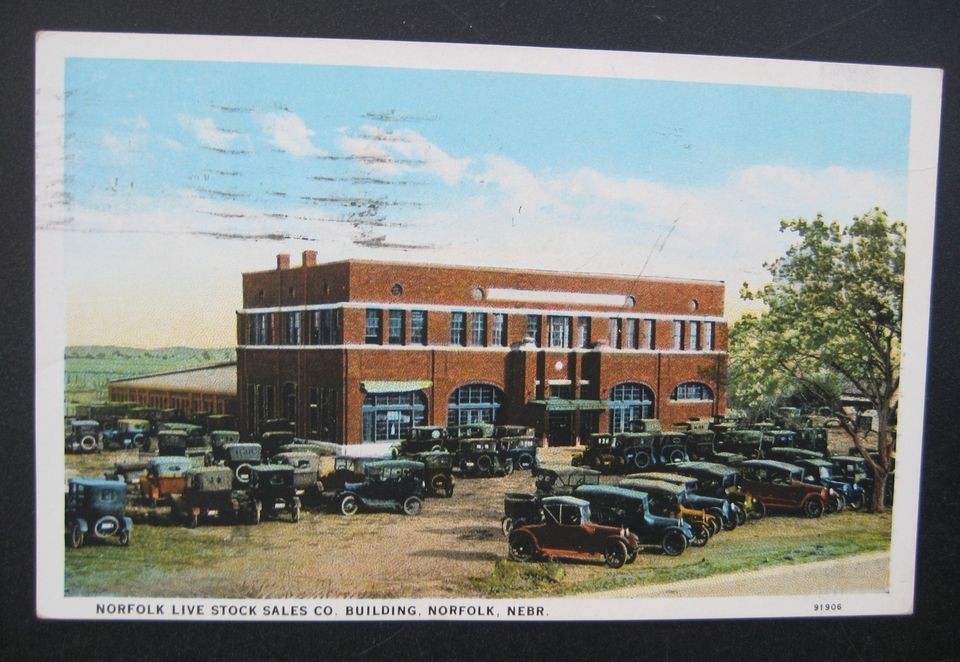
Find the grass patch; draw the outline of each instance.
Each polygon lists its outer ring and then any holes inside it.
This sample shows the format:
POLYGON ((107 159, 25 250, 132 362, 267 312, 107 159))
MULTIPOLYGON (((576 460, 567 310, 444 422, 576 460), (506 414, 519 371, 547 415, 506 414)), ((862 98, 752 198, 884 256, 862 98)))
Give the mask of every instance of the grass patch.
POLYGON ((773 521, 756 523, 722 534, 704 548, 689 548, 682 556, 673 558, 655 554, 641 553, 636 562, 619 570, 609 570, 600 563, 586 567, 577 564, 578 572, 563 573, 564 563, 519 564, 497 561, 490 576, 476 580, 476 589, 486 597, 545 597, 607 590, 631 586, 669 583, 727 573, 752 571, 775 566, 816 561, 888 549, 890 540, 890 516, 847 512, 817 521, 782 517, 773 521), (557 566, 562 570, 544 578, 544 569, 557 566), (522 568, 531 568, 529 578, 522 568))
POLYGON ((484 593, 491 597, 502 597, 518 593, 538 593, 556 587, 564 578, 566 573, 562 564, 554 562, 534 563, 522 563, 498 558, 494 563, 493 573, 490 577, 480 580, 484 593))

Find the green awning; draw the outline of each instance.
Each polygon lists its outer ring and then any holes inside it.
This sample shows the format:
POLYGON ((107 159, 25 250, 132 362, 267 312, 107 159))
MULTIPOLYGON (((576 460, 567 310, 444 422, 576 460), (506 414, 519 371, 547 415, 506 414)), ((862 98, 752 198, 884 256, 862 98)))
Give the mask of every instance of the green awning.
POLYGON ((606 410, 608 406, 608 402, 601 400, 569 399, 558 398, 551 398, 543 400, 532 400, 527 403, 530 404, 545 407, 547 411, 564 411, 587 410, 606 410))
POLYGON ((417 391, 428 388, 432 386, 432 380, 408 380, 404 381, 382 380, 371 380, 361 382, 361 389, 368 394, 391 393, 403 393, 417 391))

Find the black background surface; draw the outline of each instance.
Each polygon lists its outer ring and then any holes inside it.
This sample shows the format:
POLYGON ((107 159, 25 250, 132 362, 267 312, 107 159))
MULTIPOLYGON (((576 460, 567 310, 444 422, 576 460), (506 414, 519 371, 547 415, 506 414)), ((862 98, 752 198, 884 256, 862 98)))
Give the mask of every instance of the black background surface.
POLYGON ((640 0, 633 2, 402 0, 259 3, 214 1, 198 2, 90 1, 76 5, 20 2, 3 3, 0 101, 2 172, 0 370, 0 431, 0 578, 2 585, 1 658, 128 659, 452 659, 690 659, 957 660, 958 558, 960 499, 956 485, 958 446, 956 403, 957 280, 953 268, 958 256, 958 68, 960 9, 955 2, 927 0, 892 2, 870 0, 694 1, 640 0), (83 623, 39 621, 34 617, 34 461, 33 412, 33 80, 34 32, 40 30, 67 30, 344 38, 472 43, 758 57, 934 67, 945 69, 932 316, 915 613, 912 617, 616 623, 373 623, 299 624, 83 623))

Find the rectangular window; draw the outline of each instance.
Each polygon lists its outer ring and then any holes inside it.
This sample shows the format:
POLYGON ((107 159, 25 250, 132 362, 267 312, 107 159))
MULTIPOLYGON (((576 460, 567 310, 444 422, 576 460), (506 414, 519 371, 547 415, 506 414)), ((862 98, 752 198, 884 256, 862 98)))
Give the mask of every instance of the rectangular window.
POLYGON ((379 344, 381 341, 381 311, 376 309, 366 309, 365 342, 368 344, 379 344))
POLYGON ((482 312, 473 312, 471 318, 472 316, 471 322, 472 326, 471 331, 471 344, 475 346, 485 346, 486 342, 486 314, 482 312))
POLYGON ((528 315, 526 319, 526 337, 531 338, 537 347, 541 347, 541 319, 539 315, 528 315))
POLYGON ((262 314, 254 314, 250 316, 250 345, 267 345, 272 344, 273 336, 273 325, 272 323, 273 319, 272 315, 268 313, 262 314))
POLYGON ((637 319, 629 318, 624 320, 623 337, 623 347, 626 349, 635 349, 637 346, 637 319))
POLYGON ((411 310, 411 342, 415 344, 419 344, 423 345, 427 344, 427 340, 426 311, 420 310, 411 310))
POLYGON ((465 312, 456 311, 451 313, 450 338, 450 344, 464 346, 466 345, 466 330, 465 328, 466 316, 465 312))
POLYGON ((608 340, 610 348, 620 348, 620 320, 617 318, 609 318, 608 323, 608 340))
POLYGON ((565 348, 570 346, 572 318, 563 316, 551 316, 548 318, 549 324, 549 347, 560 347, 565 348))
POLYGON ((339 311, 334 309, 324 309, 313 311, 312 319, 311 338, 311 344, 318 345, 323 345, 338 344, 339 340, 338 325, 339 311))
POLYGON ((389 310, 389 334, 388 336, 390 344, 402 344, 404 336, 404 324, 405 318, 403 310, 389 310))
POLYGON ((655 323, 653 319, 641 320, 640 327, 640 336, 638 344, 638 347, 642 349, 654 349, 655 345, 654 333, 655 323))
POLYGON ((675 320, 673 324, 673 349, 680 350, 684 349, 684 322, 680 320, 675 320))
POLYGON ((577 321, 577 347, 584 348, 588 347, 590 343, 591 318, 587 317, 579 317, 577 321))
POLYGON ((689 343, 688 348, 692 350, 697 350, 701 349, 700 326, 700 322, 696 321, 689 321, 689 343))
POLYGON ((704 328, 703 349, 711 351, 715 349, 714 330, 714 322, 704 322, 704 328))
POLYGON ((492 331, 493 335, 492 342, 493 346, 506 346, 507 335, 506 332, 506 315, 502 313, 493 313, 493 327, 492 331))
POLYGON ((298 311, 286 313, 287 321, 287 344, 296 345, 301 344, 301 327, 302 313, 298 311))

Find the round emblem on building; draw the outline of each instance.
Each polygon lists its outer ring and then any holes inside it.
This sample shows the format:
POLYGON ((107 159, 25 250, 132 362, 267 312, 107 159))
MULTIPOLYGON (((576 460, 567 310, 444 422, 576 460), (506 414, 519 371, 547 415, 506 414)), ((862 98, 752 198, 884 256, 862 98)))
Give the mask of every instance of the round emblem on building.
POLYGON ((689 303, 689 308, 691 312, 694 311, 698 310, 700 306, 700 302, 696 299, 692 299, 689 303))
POLYGON ((563 361, 557 360, 554 365, 555 370, 559 371, 563 369, 564 365, 563 361))
POLYGON ((398 296, 402 295, 403 291, 403 287, 398 283, 394 283, 391 288, 391 292, 394 296, 398 296))
POLYGON ((476 300, 482 300, 484 297, 484 290, 480 287, 474 287, 471 293, 472 297, 476 300))
POLYGON ((635 307, 636 303, 636 301, 635 297, 631 296, 626 296, 625 299, 624 303, 626 307, 631 308, 635 307))

